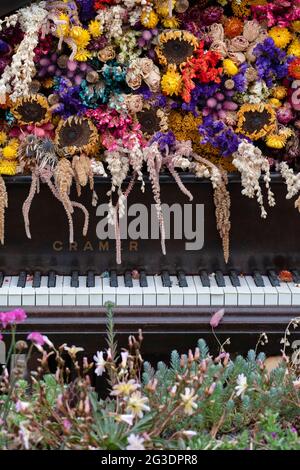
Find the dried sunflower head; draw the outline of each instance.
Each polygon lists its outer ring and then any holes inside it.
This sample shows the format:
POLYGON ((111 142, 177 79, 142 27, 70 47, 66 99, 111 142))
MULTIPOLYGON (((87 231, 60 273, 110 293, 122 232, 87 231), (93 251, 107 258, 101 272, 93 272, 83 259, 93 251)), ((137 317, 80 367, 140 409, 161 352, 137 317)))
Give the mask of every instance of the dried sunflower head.
POLYGON ((166 112, 162 109, 148 104, 144 106, 143 110, 137 113, 136 116, 138 121, 141 126, 141 130, 146 137, 151 137, 155 133, 159 131, 164 132, 168 130, 168 120, 166 112))
POLYGON ((156 48, 156 52, 159 60, 162 65, 174 64, 178 66, 183 63, 186 62, 189 57, 191 57, 198 46, 198 39, 194 35, 189 32, 185 31, 178 30, 176 31, 167 31, 162 33, 159 37, 159 44, 156 48))
POLYGON ((247 136, 252 140, 257 140, 264 137, 269 133, 275 130, 276 124, 276 114, 274 110, 270 104, 261 103, 259 104, 244 104, 238 112, 238 125, 237 131, 247 136))
POLYGON ((90 155, 96 151, 98 147, 98 133, 97 129, 90 119, 75 116, 71 116, 66 120, 62 120, 60 121, 56 130, 55 141, 56 144, 63 149, 66 154, 73 155, 77 153, 85 153, 86 155, 90 155))
POLYGON ((42 95, 38 94, 34 94, 27 97, 23 97, 19 98, 15 104, 11 109, 11 111, 14 116, 18 121, 20 125, 41 125, 49 121, 51 116, 49 105, 47 99, 42 95))

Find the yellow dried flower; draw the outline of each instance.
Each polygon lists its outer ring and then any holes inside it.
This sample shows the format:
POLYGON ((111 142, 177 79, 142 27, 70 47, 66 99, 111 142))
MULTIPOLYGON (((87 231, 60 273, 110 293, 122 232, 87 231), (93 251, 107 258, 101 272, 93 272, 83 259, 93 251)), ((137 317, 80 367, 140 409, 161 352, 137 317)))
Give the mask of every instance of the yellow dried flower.
POLYGON ((92 53, 85 49, 79 49, 75 55, 74 59, 79 62, 84 62, 91 58, 92 53))
POLYGON ((88 27, 89 31, 89 32, 93 38, 97 38, 97 37, 101 36, 102 32, 102 26, 100 22, 96 20, 92 20, 92 22, 91 20, 88 27))
POLYGON ((15 159, 17 156, 17 149, 15 145, 6 145, 2 150, 3 157, 7 159, 15 159))
POLYGON ((267 136, 266 141, 267 146, 271 148, 278 149, 283 149, 286 144, 287 139, 285 135, 273 134, 271 134, 267 136))
POLYGON ((170 65, 169 66, 167 71, 163 76, 161 82, 161 87, 164 94, 170 96, 174 95, 178 96, 181 92, 182 88, 182 78, 180 73, 176 71, 176 66, 170 65))
POLYGON ((290 42, 291 41, 293 36, 292 35, 288 29, 284 27, 282 27, 276 26, 270 29, 268 33, 271 38, 273 39, 276 46, 277 47, 284 49, 290 42))
POLYGON ((180 20, 174 16, 171 17, 163 18, 162 21, 163 26, 166 28, 175 29, 179 27, 180 25, 180 20))
POLYGON ((7 135, 4 131, 0 131, 0 145, 2 145, 6 143, 7 139, 7 135))
POLYGON ((144 10, 141 15, 141 19, 140 19, 143 26, 147 28, 152 29, 156 27, 159 21, 158 15, 152 10, 150 12, 146 10, 144 10))
POLYGON ((299 33, 300 33, 300 20, 296 20, 292 22, 291 25, 294 32, 299 33))
POLYGON ((271 98, 270 97, 269 102, 273 107, 277 108, 281 107, 282 104, 280 100, 276 98, 271 98))
POLYGON ((69 32, 69 18, 67 14, 61 13, 58 18, 59 21, 56 30, 56 35, 59 37, 64 37, 68 36, 69 32))
POLYGON ((17 170, 17 161, 15 160, 11 160, 13 161, 3 159, 3 160, 0 161, 0 174, 11 176, 15 175, 17 170))
POLYGON ((230 59, 224 59, 223 62, 224 71, 227 75, 232 76, 236 75, 239 71, 239 69, 237 65, 230 59))
POLYGON ((90 35, 89 31, 79 26, 75 26, 71 29, 70 33, 70 37, 74 40, 78 48, 83 49, 87 46, 90 40, 90 35))
POLYGON ((53 87, 54 83, 54 80, 51 78, 47 78, 45 79, 44 79, 42 83, 43 87, 48 89, 53 87))
POLYGON ((290 45, 288 49, 288 55, 292 55, 298 57, 300 57, 300 43, 299 39, 295 39, 290 45))
MULTIPOLYGON (((155 8, 158 15, 164 18, 168 17, 169 15, 169 0, 156 0, 155 4, 156 2, 155 8)), ((176 0, 172 0, 172 6, 174 9, 176 2, 176 0)))
POLYGON ((281 100, 287 96, 287 91, 286 87, 282 86, 278 86, 274 88, 273 87, 272 93, 273 97, 278 99, 281 100))

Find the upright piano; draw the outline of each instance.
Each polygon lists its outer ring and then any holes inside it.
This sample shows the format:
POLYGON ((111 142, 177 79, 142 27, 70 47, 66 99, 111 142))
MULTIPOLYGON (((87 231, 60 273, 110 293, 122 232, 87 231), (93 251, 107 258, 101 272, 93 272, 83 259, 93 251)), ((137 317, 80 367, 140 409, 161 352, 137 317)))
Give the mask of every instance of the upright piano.
POLYGON ((268 353, 279 353, 279 342, 288 322, 300 313, 300 252, 299 248, 300 216, 293 206, 293 201, 286 199, 286 188, 279 175, 272 175, 272 186, 277 202, 275 207, 269 209, 267 220, 261 219, 257 202, 241 195, 240 178, 235 174, 230 175, 228 184, 231 197, 231 233, 229 262, 225 264, 220 237, 216 228, 212 189, 209 182, 183 173, 180 177, 195 199, 190 203, 169 174, 160 176, 161 191, 166 227, 166 255, 162 255, 155 209, 150 182, 145 177, 146 187, 144 194, 137 183, 129 197, 121 228, 122 246, 122 264, 116 264, 114 232, 107 225, 107 193, 110 188, 110 180, 100 177, 95 178, 95 187, 98 197, 98 207, 91 207, 91 191, 85 190, 79 200, 89 209, 90 219, 87 237, 82 236, 83 215, 80 211, 74 215, 75 242, 69 245, 67 220, 61 206, 54 198, 46 185, 41 186, 40 194, 33 201, 30 213, 32 239, 26 237, 21 207, 29 192, 30 177, 20 176, 6 178, 9 202, 6 214, 5 244, 0 247, 0 309, 6 310, 21 306, 26 310, 29 319, 17 329, 21 335, 34 330, 41 331, 57 342, 67 342, 85 347, 86 351, 92 352, 102 344, 106 327, 106 302, 113 302, 116 329, 122 341, 141 328, 145 336, 145 352, 163 354, 175 347, 183 352, 189 347, 193 347, 198 338, 205 337, 213 347, 217 345, 211 330, 210 320, 213 313, 224 305, 226 314, 215 332, 220 340, 231 337, 230 350, 240 352, 254 346, 260 333, 264 332, 269 336, 268 353), (279 275, 283 271, 289 271, 291 278, 284 282, 279 275))

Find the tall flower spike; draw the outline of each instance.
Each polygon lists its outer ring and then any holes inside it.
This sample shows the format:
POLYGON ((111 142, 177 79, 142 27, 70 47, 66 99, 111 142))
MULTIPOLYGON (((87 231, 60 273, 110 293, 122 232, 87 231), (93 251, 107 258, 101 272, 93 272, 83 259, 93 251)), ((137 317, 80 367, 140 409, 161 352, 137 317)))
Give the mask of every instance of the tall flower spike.
POLYGON ((8 200, 5 182, 1 174, 0 177, 0 241, 2 245, 4 244, 5 232, 5 210, 8 206, 8 200))

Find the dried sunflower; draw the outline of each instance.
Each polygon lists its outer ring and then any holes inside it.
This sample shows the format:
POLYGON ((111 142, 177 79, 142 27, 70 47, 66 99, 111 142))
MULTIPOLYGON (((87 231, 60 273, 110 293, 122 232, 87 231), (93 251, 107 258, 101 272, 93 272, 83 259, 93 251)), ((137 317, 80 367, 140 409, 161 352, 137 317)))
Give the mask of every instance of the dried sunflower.
POLYGON ((91 120, 75 116, 71 116, 66 120, 62 120, 60 121, 56 130, 55 143, 62 148, 67 154, 72 155, 79 153, 84 153, 89 155, 95 152, 98 147, 98 133, 97 129, 91 120))
POLYGON ((51 113, 47 99, 42 95, 38 94, 34 94, 27 97, 23 97, 19 98, 15 104, 11 109, 11 112, 18 121, 20 125, 41 125, 49 121, 51 117, 51 113))
POLYGON ((237 132, 241 133, 253 140, 257 140, 266 136, 269 132, 273 132, 276 127, 276 113, 270 104, 266 104, 262 103, 258 104, 249 104, 247 103, 242 106, 238 112, 238 117, 237 132))
POLYGON ((199 43, 197 38, 191 33, 186 31, 177 30, 175 31, 166 31, 162 33, 159 37, 159 44, 156 48, 156 53, 161 64, 167 66, 168 64, 172 64, 179 65, 187 61, 188 58, 191 57, 198 47, 199 43))
POLYGON ((155 107, 148 103, 144 105, 144 109, 136 114, 138 122, 141 126, 141 129, 145 137, 151 137, 154 133, 160 131, 165 133, 168 129, 168 119, 165 111, 161 108, 155 107))

